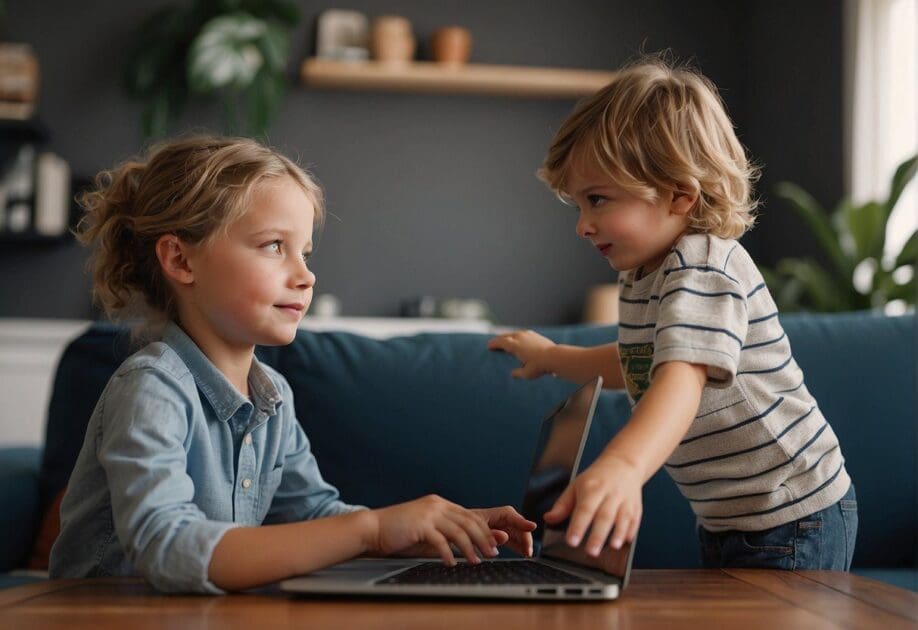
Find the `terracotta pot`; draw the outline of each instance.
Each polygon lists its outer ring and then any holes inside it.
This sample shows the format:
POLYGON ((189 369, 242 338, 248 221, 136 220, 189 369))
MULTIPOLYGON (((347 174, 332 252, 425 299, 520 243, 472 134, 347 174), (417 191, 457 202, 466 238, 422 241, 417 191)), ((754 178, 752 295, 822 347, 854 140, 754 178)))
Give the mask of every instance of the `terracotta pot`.
POLYGON ((457 26, 448 26, 436 30, 432 35, 430 41, 430 47, 434 61, 441 63, 458 65, 466 63, 470 56, 472 41, 471 33, 467 29, 457 26))

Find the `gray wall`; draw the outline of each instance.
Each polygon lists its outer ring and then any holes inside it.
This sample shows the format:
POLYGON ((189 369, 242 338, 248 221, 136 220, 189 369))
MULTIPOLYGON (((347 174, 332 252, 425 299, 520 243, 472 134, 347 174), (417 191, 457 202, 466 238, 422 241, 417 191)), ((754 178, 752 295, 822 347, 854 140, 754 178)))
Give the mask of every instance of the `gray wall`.
MULTIPOLYGON (((272 144, 311 166, 326 190, 331 217, 322 233, 314 261, 319 293, 332 292, 342 300, 345 315, 396 315, 401 299, 422 295, 484 298, 503 323, 538 325, 577 321, 587 288, 615 277, 593 250, 574 236, 574 212, 558 203, 533 175, 555 130, 574 102, 496 97, 433 95, 309 90, 294 84, 271 135, 272 144)), ((370 14, 395 13, 409 17, 421 39, 438 26, 457 22, 474 34, 473 61, 609 69, 643 51, 671 48, 678 58, 692 58, 720 87, 743 141, 767 170, 760 189, 766 202, 772 184, 786 178, 803 184, 825 203, 834 203, 841 190, 841 4, 828 0, 797 2, 705 0, 485 1, 443 2, 354 0, 347 5, 370 14)), ((5 37, 33 44, 42 64, 42 98, 38 113, 51 134, 50 148, 68 159, 77 174, 88 176, 140 150, 139 105, 126 100, 117 86, 134 26, 163 2, 6 0, 5 37)), ((88 281, 82 273, 85 254, 74 244, 35 245, 0 243, 0 317, 91 317, 88 281)), ((743 242, 762 263, 810 249, 810 240, 786 209, 767 203, 759 226, 743 242)), ((331 4, 301 1, 302 22, 296 33, 290 75, 313 49, 315 16, 331 4)), ((198 108, 183 124, 214 129, 218 122, 214 111, 198 108)))

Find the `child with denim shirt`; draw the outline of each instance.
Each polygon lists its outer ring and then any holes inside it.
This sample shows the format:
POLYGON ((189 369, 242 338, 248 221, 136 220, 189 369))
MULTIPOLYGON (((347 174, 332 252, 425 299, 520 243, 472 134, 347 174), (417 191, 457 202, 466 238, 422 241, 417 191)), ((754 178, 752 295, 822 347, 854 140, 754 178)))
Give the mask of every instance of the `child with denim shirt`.
POLYGON ((497 546, 508 542, 518 553, 531 554, 533 524, 510 507, 468 510, 434 495, 376 511, 345 503, 321 475, 308 440, 296 418, 291 390, 283 376, 254 358, 254 346, 291 343, 311 299, 316 278, 308 267, 314 223, 323 217, 322 192, 306 172, 281 155, 251 140, 202 136, 165 142, 148 156, 99 174, 95 188, 80 199, 87 213, 81 228, 81 241, 93 246, 94 293, 111 316, 145 314, 148 333, 158 338, 125 361, 111 378, 95 408, 61 508, 61 532, 51 551, 51 577, 85 577, 141 574, 158 590, 215 593, 265 584, 364 554, 437 555, 454 564, 453 545, 472 563, 497 554, 497 546))
POLYGON ((642 514, 641 487, 663 465, 696 513, 703 561, 706 567, 745 567, 849 570, 857 528, 856 497, 837 439, 806 386, 778 318, 776 305, 748 252, 736 241, 753 223, 751 186, 758 170, 749 163, 714 86, 700 74, 653 59, 622 69, 607 87, 578 104, 556 134, 539 175, 565 201, 578 206, 577 235, 588 240, 620 275, 618 342, 591 348, 558 345, 529 330, 494 337, 488 347, 512 353, 523 364, 512 375, 531 379, 548 373, 579 383, 601 373, 607 387, 626 388, 633 407, 632 417, 593 463, 575 479, 544 518, 552 524, 570 518, 566 541, 597 556, 607 540, 614 549, 635 538, 642 514))

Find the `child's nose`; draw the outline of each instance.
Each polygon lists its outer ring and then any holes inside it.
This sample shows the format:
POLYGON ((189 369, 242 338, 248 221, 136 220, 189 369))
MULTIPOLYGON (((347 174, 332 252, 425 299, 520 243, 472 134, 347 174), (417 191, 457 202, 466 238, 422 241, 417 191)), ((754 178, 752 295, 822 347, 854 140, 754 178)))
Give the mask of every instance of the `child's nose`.
POLYGON ((313 287, 316 282, 316 275, 309 269, 305 260, 300 259, 293 276, 294 282, 298 288, 308 289, 313 287))
POLYGON ((580 212, 576 226, 576 233, 582 238, 588 238, 595 233, 595 229, 584 212, 580 212))
POLYGON ((312 271, 305 267, 305 274, 302 275, 300 279, 299 286, 306 289, 312 288, 316 282, 316 275, 312 271))

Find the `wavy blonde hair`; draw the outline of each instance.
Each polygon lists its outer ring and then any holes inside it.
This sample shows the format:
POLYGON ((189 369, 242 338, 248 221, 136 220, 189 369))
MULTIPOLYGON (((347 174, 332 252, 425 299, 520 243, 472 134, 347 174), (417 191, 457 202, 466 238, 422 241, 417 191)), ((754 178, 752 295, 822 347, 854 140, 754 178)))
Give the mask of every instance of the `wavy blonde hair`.
POLYGON ((754 225, 754 211, 758 203, 752 196, 752 188, 760 169, 749 161, 714 85, 703 75, 685 66, 675 67, 655 57, 644 59, 619 71, 608 85, 579 103, 557 131, 538 175, 564 202, 569 202, 568 179, 578 160, 589 160, 599 166, 615 184, 647 202, 655 203, 662 192, 698 192, 698 201, 689 213, 689 231, 708 233, 725 238, 737 238, 754 225))
POLYGON ((324 218, 324 201, 321 189, 306 171, 279 153, 251 139, 201 135, 171 139, 153 147, 143 156, 135 157, 97 175, 92 189, 81 194, 78 200, 85 213, 76 229, 78 241, 92 248, 89 264, 93 279, 93 296, 112 320, 143 318, 150 329, 177 316, 175 299, 163 274, 154 247, 161 236, 171 233, 191 244, 210 242, 217 233, 245 214, 253 193, 259 185, 273 179, 288 177, 300 186, 313 206, 317 222, 324 218))

